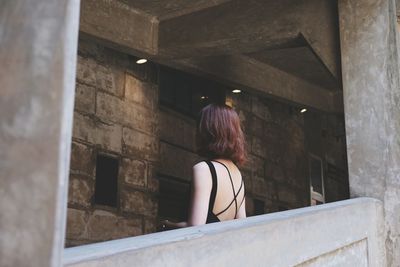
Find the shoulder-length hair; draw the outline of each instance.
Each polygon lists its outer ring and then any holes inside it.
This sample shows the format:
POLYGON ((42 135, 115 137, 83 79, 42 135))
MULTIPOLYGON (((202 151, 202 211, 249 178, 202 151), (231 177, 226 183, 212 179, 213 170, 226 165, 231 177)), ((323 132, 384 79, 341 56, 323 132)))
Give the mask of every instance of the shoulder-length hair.
POLYGON ((235 164, 242 165, 246 160, 245 140, 243 132, 241 128, 239 116, 232 108, 226 105, 214 104, 210 104, 202 109, 199 114, 197 126, 197 139, 198 153, 202 156, 209 158, 213 158, 220 157, 232 160, 235 164))

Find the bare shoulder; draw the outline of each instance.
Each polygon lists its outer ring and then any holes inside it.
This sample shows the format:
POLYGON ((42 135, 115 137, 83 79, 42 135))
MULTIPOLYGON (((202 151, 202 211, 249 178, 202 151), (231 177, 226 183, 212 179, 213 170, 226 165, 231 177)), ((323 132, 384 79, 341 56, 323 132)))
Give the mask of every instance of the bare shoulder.
POLYGON ((200 185, 200 184, 203 186, 211 186, 212 182, 211 175, 209 168, 206 162, 203 161, 198 163, 193 166, 193 179, 194 183, 200 185))
POLYGON ((198 163, 193 166, 193 170, 196 171, 201 171, 208 170, 209 168, 206 162, 204 161, 202 161, 198 163))

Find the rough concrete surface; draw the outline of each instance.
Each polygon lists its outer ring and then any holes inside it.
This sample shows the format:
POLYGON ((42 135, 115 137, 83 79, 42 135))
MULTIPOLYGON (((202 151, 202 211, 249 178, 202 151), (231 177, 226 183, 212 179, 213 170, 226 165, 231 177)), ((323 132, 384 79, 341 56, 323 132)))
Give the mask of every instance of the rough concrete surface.
POLYGON ((400 266, 400 122, 400 109, 398 33, 394 0, 364 0, 360 1, 340 0, 339 5, 344 95, 350 190, 352 197, 367 196, 379 199, 384 202, 386 234, 385 235, 388 266, 400 266))
POLYGON ((79 13, 79 1, 33 1, 18 0, 14 1, 1 1, 0 6, 0 60, 2 64, 0 75, 1 92, 0 103, 0 255, 0 266, 34 266, 43 267, 60 265, 65 231, 69 160, 71 142, 77 44, 79 13))
POLYGON ((66 249, 64 255, 65 259, 64 266, 86 266, 90 267, 99 266, 174 266, 292 266, 303 264, 299 266, 367 266, 379 267, 384 266, 383 238, 382 237, 383 211, 381 202, 373 199, 361 198, 312 207, 253 217, 241 220, 217 223, 137 237, 66 249))

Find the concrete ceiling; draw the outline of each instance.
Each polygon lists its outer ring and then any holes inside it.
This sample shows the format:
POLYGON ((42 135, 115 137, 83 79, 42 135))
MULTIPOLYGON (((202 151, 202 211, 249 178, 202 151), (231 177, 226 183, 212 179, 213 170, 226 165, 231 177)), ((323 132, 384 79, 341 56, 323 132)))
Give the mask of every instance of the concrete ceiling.
POLYGON ((222 4, 222 3, 229 2, 232 0, 118 0, 137 10, 139 10, 157 18, 158 20, 162 20, 183 15, 188 14, 207 8, 222 4))
POLYGON ((321 88, 333 91, 339 90, 340 86, 338 80, 335 78, 321 61, 312 49, 308 46, 301 46, 297 47, 271 49, 247 54, 249 57, 277 68, 309 82, 321 86, 321 88))
POLYGON ((188 0, 82 0, 80 32, 82 36, 90 37, 122 51, 136 55, 143 56, 163 64, 241 86, 297 103, 332 112, 342 112, 342 105, 340 100, 341 88, 340 51, 338 25, 337 0, 200 0, 196 1, 188 0), (253 79, 245 77, 253 75, 252 71, 256 71, 258 76, 253 79), (218 63, 222 60, 239 66, 218 63), (270 82, 278 75, 282 76, 275 82, 270 82), (280 88, 271 88, 272 84, 280 88))

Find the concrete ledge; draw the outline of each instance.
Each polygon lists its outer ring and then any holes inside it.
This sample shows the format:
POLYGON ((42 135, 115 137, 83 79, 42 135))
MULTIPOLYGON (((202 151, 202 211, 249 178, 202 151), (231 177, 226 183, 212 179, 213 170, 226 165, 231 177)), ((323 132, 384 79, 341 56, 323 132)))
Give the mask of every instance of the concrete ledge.
POLYGON ((334 260, 345 264, 340 266, 349 266, 356 263, 362 264, 367 262, 371 266, 384 266, 384 255, 382 235, 383 229, 383 214, 381 201, 369 198, 360 198, 340 202, 259 216, 238 220, 182 229, 171 231, 65 249, 64 258, 64 266, 207 266, 290 266, 299 265, 306 266, 323 265, 334 260))

